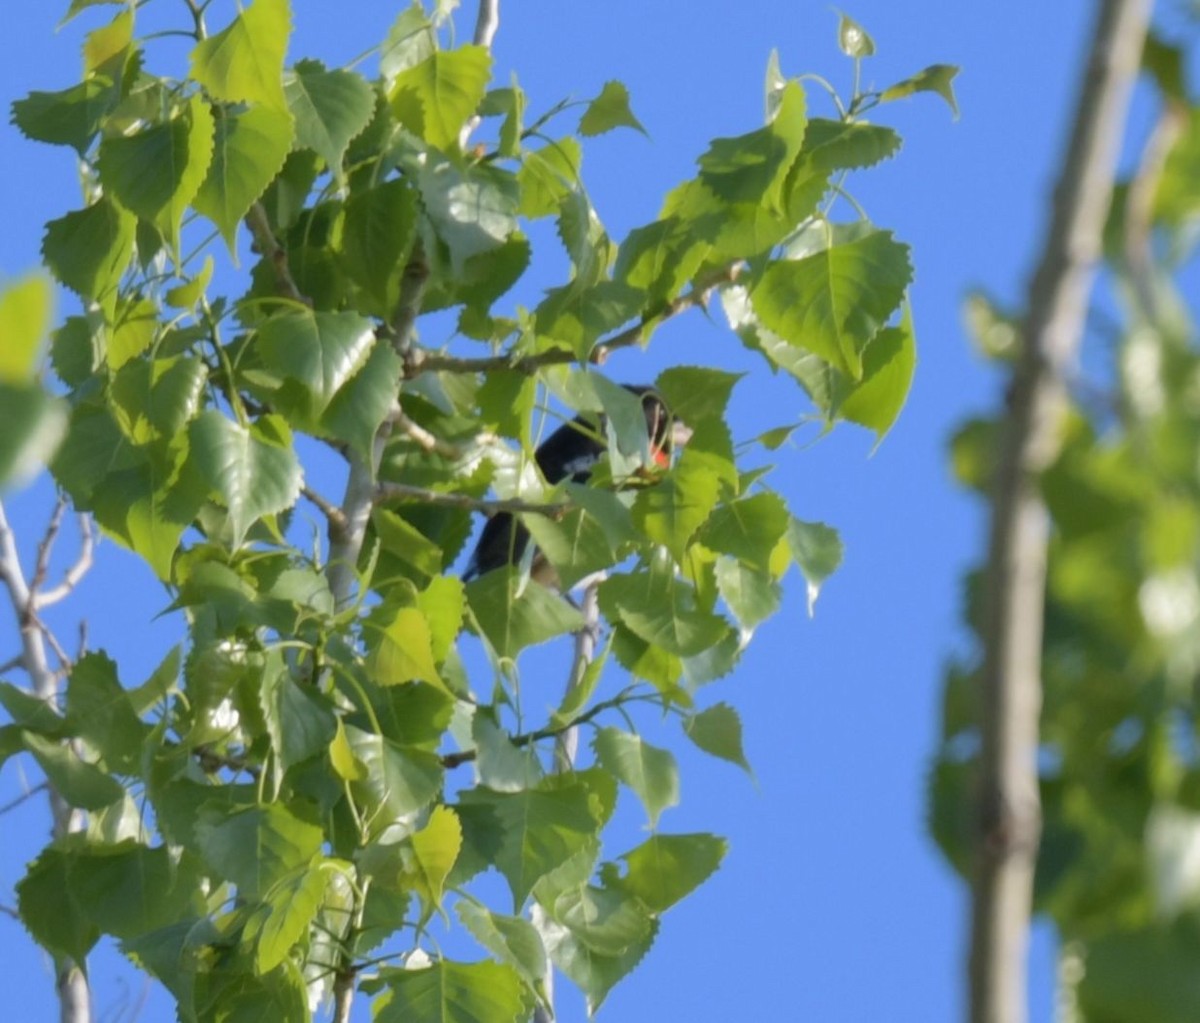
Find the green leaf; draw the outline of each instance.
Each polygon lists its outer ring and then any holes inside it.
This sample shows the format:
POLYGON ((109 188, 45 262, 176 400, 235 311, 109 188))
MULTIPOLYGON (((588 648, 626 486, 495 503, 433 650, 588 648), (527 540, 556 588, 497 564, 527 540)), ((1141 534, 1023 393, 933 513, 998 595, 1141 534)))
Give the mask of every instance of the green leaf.
POLYGON ((386 990, 373 1004, 374 1023, 515 1023, 526 1018, 529 1009, 527 992, 518 973, 511 967, 488 961, 467 964, 441 960, 425 968, 408 970, 388 969, 380 970, 380 979, 386 990))
MULTIPOLYGON (((0 704, 16 725, 47 737, 58 738, 66 735, 66 721, 46 702, 8 682, 0 681, 0 704)), ((23 740, 18 744, 21 751, 25 748, 23 740)))
MULTIPOLYGON (((614 986, 637 966, 649 950, 658 932, 658 920, 644 917, 646 910, 639 900, 626 897, 624 918, 630 922, 637 921, 639 909, 648 926, 643 937, 630 942, 617 954, 610 955, 599 953, 584 940, 578 932, 535 910, 534 919, 541 932, 547 950, 556 967, 584 992, 589 1016, 597 1012, 614 986)), ((591 888, 591 893, 608 890, 591 888)), ((613 914, 620 921, 620 910, 613 914)))
POLYGON ((778 207, 783 175, 791 166, 803 143, 807 129, 806 100, 802 87, 796 82, 787 82, 780 96, 778 112, 771 122, 756 131, 736 137, 715 139, 698 161, 700 169, 699 180, 715 195, 727 203, 758 203, 766 201, 778 207))
POLYGON ((53 293, 47 280, 41 276, 31 276, 11 283, 0 292, 0 384, 23 384, 34 376, 37 356, 50 327, 53 305, 53 293))
POLYGON ((870 167, 892 156, 901 147, 901 138, 893 129, 860 121, 851 122, 814 118, 809 122, 801 159, 793 170, 793 188, 804 190, 806 177, 814 175, 820 181, 828 172, 870 167))
POLYGON ((324 312, 307 309, 288 309, 263 321, 258 330, 258 349, 266 365, 285 379, 296 382, 306 392, 308 416, 316 418, 324 412, 336 392, 362 368, 375 341, 374 325, 364 317, 352 312, 324 312))
POLYGON ((730 629, 723 618, 695 606, 694 593, 690 587, 669 573, 640 571, 628 574, 614 575, 601 584, 599 591, 600 606, 609 620, 619 620, 640 638, 677 657, 693 656, 719 643, 730 629))
POLYGON ((72 146, 82 158, 99 131, 104 118, 119 98, 119 91, 107 77, 97 75, 62 91, 52 92, 32 91, 27 97, 12 104, 12 121, 30 139, 50 144, 72 146))
POLYGON ((282 80, 284 60, 291 29, 291 15, 288 0, 254 0, 226 29, 198 43, 191 53, 191 77, 201 84, 215 100, 228 103, 259 103, 280 110, 286 110, 287 104, 282 80))
POLYGON ((201 359, 190 356, 150 359, 140 359, 126 363, 110 380, 110 407, 123 432, 136 443, 143 444, 175 437, 199 411, 207 378, 207 368, 201 359))
POLYGON ((526 647, 542 643, 556 636, 582 628, 583 620, 579 612, 548 589, 531 580, 523 579, 519 569, 512 567, 502 570, 489 572, 469 583, 466 588, 467 600, 481 633, 500 658, 511 659, 526 647))
POLYGON ((396 819, 418 812, 428 805, 440 792, 444 771, 439 757, 427 751, 411 747, 403 747, 385 738, 350 727, 345 730, 354 755, 366 770, 366 778, 353 784, 354 790, 372 811, 380 810, 380 819, 375 821, 375 828, 384 828, 396 819))
POLYGON ((590 102, 579 123, 579 133, 584 136, 595 136, 623 126, 632 128, 646 135, 646 131, 631 110, 629 93, 627 87, 619 81, 611 80, 604 85, 600 94, 590 102))
POLYGON ((266 676, 259 693, 259 701, 274 750, 284 771, 321 753, 330 746, 336 735, 336 718, 328 703, 309 687, 299 685, 280 663, 280 670, 266 676))
POLYGON ((81 962, 99 939, 100 931, 83 910, 74 897, 69 882, 70 853, 54 847, 47 847, 29 867, 16 889, 21 920, 37 941, 51 953, 81 962))
POLYGON ((709 517, 698 536, 699 542, 712 550, 733 556, 750 568, 766 571, 772 552, 788 528, 791 520, 786 504, 778 494, 765 492, 720 505, 709 517))
POLYGON ((584 509, 576 507, 557 521, 538 515, 523 516, 522 521, 528 529, 539 549, 548 559, 557 574, 559 585, 568 591, 580 580, 617 562, 618 557, 603 526, 584 509))
POLYGON ((263 516, 283 511, 295 503, 301 487, 301 469, 292 446, 290 430, 277 416, 267 415, 246 429, 231 421, 215 410, 207 410, 192 422, 189 428, 193 458, 201 472, 228 510, 234 545, 239 545, 252 524, 263 516))
POLYGON ((10 480, 27 478, 52 458, 67 430, 67 407, 62 401, 48 396, 39 384, 19 385, 0 382, 0 488, 10 480))
POLYGON ((480 165, 461 167, 446 159, 436 159, 430 153, 418 172, 418 183, 424 208, 439 237, 449 249, 452 272, 458 275, 471 257, 497 249, 505 243, 517 228, 516 216, 518 204, 517 184, 513 176, 498 169, 480 165))
POLYGON ((872 39, 862 26, 845 14, 840 14, 838 32, 838 44, 843 53, 850 57, 859 58, 872 56, 875 52, 875 46, 872 39))
POLYGON ((522 747, 515 744, 509 732, 497 723, 495 712, 490 708, 481 707, 476 709, 471 722, 471 736, 475 746, 478 783, 496 791, 511 792, 536 787, 545 776, 536 745, 531 743, 522 747))
POLYGON ((398 302, 402 277, 415 238, 418 221, 418 200, 415 192, 404 179, 397 178, 352 195, 346 205, 341 242, 346 272, 362 288, 368 302, 365 310, 390 319, 398 302))
POLYGON ((847 392, 837 410, 839 416, 874 431, 878 442, 884 438, 894 424, 906 402, 916 366, 916 347, 908 316, 899 327, 885 327, 872 340, 863 355, 863 378, 847 392))
POLYGON ((215 223, 230 249, 234 249, 238 224, 284 166, 293 138, 292 119, 286 110, 266 105, 256 105, 237 111, 226 111, 216 125, 211 166, 193 201, 195 209, 215 223))
POLYGON ((444 150, 456 147, 460 131, 467 120, 478 108, 484 96, 491 73, 491 55, 484 47, 468 45, 452 51, 434 51, 420 62, 396 75, 389 87, 389 98, 393 112, 402 125, 435 147, 444 150))
POLYGON ((391 346, 386 344, 374 344, 365 364, 333 397, 322 419, 321 429, 332 437, 344 440, 365 460, 369 460, 373 442, 378 429, 392 409, 399 391, 403 368, 400 358, 391 346))
POLYGON ((1191 965, 1200 951, 1200 931, 1193 911, 1171 922, 1157 922, 1137 928, 1113 928, 1087 943, 1086 950, 1088 968, 1078 988, 1080 1009, 1087 1013, 1089 1019, 1136 1020, 1140 1023, 1186 1023, 1200 1014, 1200 994, 1191 965))
POLYGON ((401 607, 372 615, 365 628, 369 653, 366 667, 372 679, 378 685, 390 686, 413 681, 423 681, 440 688, 445 688, 445 684, 438 673, 432 649, 432 635, 428 618, 416 607, 401 607))
POLYGON ((262 898, 294 870, 308 865, 320 849, 325 837, 321 828, 302 819, 280 802, 229 811, 224 807, 210 804, 201 808, 195 827, 197 850, 221 877, 236 885, 240 896, 250 899, 262 898))
POLYGON ((640 898, 652 912, 661 913, 685 897, 717 870, 727 850, 727 841, 709 834, 683 834, 679 835, 657 835, 620 858, 626 862, 626 874, 612 882, 625 891, 640 898))
POLYGON ((411 836, 409 840, 413 856, 412 866, 408 872, 407 881, 425 903, 428 913, 441 907, 444 886, 462 848, 462 828, 453 808, 440 804, 433 809, 425 826, 411 836))
POLYGON ((743 630, 752 630, 779 610, 782 594, 781 588, 771 572, 749 567, 734 558, 723 557, 716 560, 715 574, 718 591, 743 630))
POLYGON ((47 223, 42 246, 42 254, 46 264, 57 279, 85 299, 95 299, 111 309, 116 299, 115 289, 132 256, 136 218, 107 198, 102 198, 88 207, 47 223))
POLYGON ((952 84, 960 69, 956 66, 939 64, 927 67, 916 75, 900 82, 884 90, 880 95, 881 103, 908 97, 918 92, 934 92, 943 98, 950 107, 955 118, 959 116, 959 112, 952 84))
POLYGON ((322 864, 317 863, 287 876, 271 888, 264 901, 251 912, 242 935, 243 943, 253 950, 255 971, 260 975, 268 973, 283 962, 297 943, 307 936, 309 928, 318 912, 328 884, 328 872, 322 864))
POLYGON ((684 718, 684 732, 696 746, 712 755, 740 766, 748 773, 753 773, 744 753, 741 720, 735 709, 724 703, 719 703, 701 712, 684 718))
POLYGON ((402 560, 424 576, 438 576, 442 568, 442 552, 441 548, 400 515, 385 508, 375 508, 371 514, 371 522, 383 550, 402 560))
POLYGON ((214 120, 208 103, 199 95, 194 95, 186 106, 169 119, 134 133, 104 139, 99 146, 98 166, 101 183, 124 207, 146 220, 156 223, 169 239, 176 238, 183 215, 204 181, 213 157, 214 120))
POLYGON ((600 824, 593 807, 590 789, 578 779, 571 779, 557 784, 547 781, 539 788, 501 794, 481 786, 462 792, 457 809, 462 822, 465 841, 470 847, 488 849, 490 860, 505 878, 512 892, 514 911, 520 910, 534 885, 540 878, 564 863, 593 840, 600 824))
POLYGON ((86 762, 69 746, 54 742, 27 730, 24 735, 24 745, 35 758, 50 782, 65 801, 72 806, 87 810, 100 810, 122 798, 124 790, 118 781, 93 764, 86 762))
POLYGON ((580 172, 582 153, 578 140, 569 136, 546 144, 543 148, 525 153, 517 177, 520 190, 520 215, 534 220, 558 213, 564 199, 580 188, 580 172))
POLYGON ((697 426, 710 419, 723 417, 733 388, 744 375, 705 367, 687 366, 677 366, 666 370, 658 376, 655 387, 661 393, 673 415, 689 426, 697 426))
POLYGON ((752 306, 764 324, 791 344, 815 354, 858 381, 863 375, 863 352, 900 303, 912 276, 907 247, 894 241, 890 233, 875 231, 847 243, 836 244, 803 259, 771 262, 751 293, 752 306))
POLYGON ((98 750, 112 769, 131 774, 140 771, 143 744, 151 728, 141 721, 134 709, 128 693, 119 683, 114 662, 102 653, 89 653, 75 663, 71 670, 67 686, 67 716, 73 733, 85 739, 98 750))
POLYGON ((285 79, 285 92, 296 127, 296 146, 312 149, 320 155, 336 178, 342 176, 342 158, 351 140, 366 128, 374 113, 375 95, 369 83, 358 73, 346 70, 327 71, 318 61, 305 60, 298 63, 285 79))
POLYGON ((415 0, 411 6, 401 12, 390 28, 384 43, 380 50, 380 72, 389 83, 401 72, 422 62, 437 49, 437 39, 433 24, 426 15, 420 3, 415 0))
POLYGON ((808 607, 811 616, 820 589, 824 582, 840 564, 843 556, 842 543, 836 531, 822 523, 808 522, 793 518, 788 528, 787 534, 793 557, 806 579, 808 586, 808 607))
POLYGON ((720 491, 720 478, 695 455, 685 450, 678 464, 656 485, 639 492, 632 508, 633 522, 648 538, 667 547, 678 562, 682 562, 693 537, 716 505, 720 491))
POLYGON ((532 924, 522 917, 493 913, 477 902, 461 899, 455 905, 455 910, 461 922, 483 947, 503 963, 515 969, 527 987, 535 991, 539 990, 544 982, 548 961, 541 938, 532 924))
POLYGON ((194 900, 200 897, 201 883, 196 858, 187 853, 181 856, 164 846, 151 849, 129 840, 115 845, 79 845, 68 860, 68 881, 71 895, 78 906, 103 932, 122 938, 132 938, 164 927, 193 912, 194 900))
POLYGON ((656 828, 662 811, 679 803, 679 772, 674 756, 667 750, 654 747, 637 736, 623 730, 609 727, 601 729, 595 734, 592 745, 600 765, 633 791, 646 809, 651 828, 656 828))

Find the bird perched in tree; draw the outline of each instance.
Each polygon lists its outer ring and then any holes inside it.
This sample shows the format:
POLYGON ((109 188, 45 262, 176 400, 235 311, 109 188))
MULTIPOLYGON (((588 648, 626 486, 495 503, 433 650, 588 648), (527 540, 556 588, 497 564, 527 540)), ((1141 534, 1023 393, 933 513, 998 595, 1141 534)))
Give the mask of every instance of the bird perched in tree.
MULTIPOLYGON (((591 477, 593 469, 607 449, 605 416, 587 416, 581 415, 555 430, 535 451, 535 460, 545 480, 551 485, 566 481, 584 483, 591 477)), ((530 534, 513 514, 501 512, 492 516, 484 526, 463 576, 463 580, 470 580, 492 570, 520 562, 529 544, 530 534)), ((668 468, 674 446, 685 441, 689 431, 673 418, 663 398, 650 387, 642 385, 622 385, 640 398, 652 456, 656 467, 668 468)), ((538 576, 537 551, 532 575, 538 576)))

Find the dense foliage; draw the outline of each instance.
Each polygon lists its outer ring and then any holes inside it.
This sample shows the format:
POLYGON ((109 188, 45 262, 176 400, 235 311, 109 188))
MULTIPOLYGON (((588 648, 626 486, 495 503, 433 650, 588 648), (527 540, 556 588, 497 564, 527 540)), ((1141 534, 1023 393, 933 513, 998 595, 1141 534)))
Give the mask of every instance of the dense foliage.
MULTIPOLYGON (((1200 871, 1200 747, 1197 743, 1200 616, 1200 419, 1196 399, 1200 368, 1196 328, 1195 227, 1200 210, 1200 113, 1184 76, 1185 53, 1155 38, 1145 50, 1145 76, 1160 110, 1134 171, 1118 188, 1106 231, 1104 283, 1059 457, 1044 475, 1041 487, 1053 522, 1048 575, 1040 761, 1044 828, 1035 889, 1036 908, 1053 919, 1062 937, 1063 1017, 1122 1023, 1184 1023, 1200 1016, 1195 964, 1200 953, 1200 871)), ((974 819, 972 777, 976 748, 975 659, 952 666, 945 684, 943 741, 932 777, 932 830, 953 863, 966 871, 974 819)), ((965 424, 952 443, 952 461, 964 484, 986 491, 994 439, 1003 420, 978 419, 965 424)), ((968 305, 968 320, 982 351, 1002 362, 1014 354, 1016 319, 979 294, 968 305)), ((978 581, 967 583, 967 618, 979 629, 978 581)))
MULTIPOLYGON (((322 1002, 365 991, 379 1020, 524 1020, 544 998, 548 961, 582 989, 593 1009, 653 944, 662 914, 718 869, 726 847, 718 836, 659 831, 660 816, 679 800, 676 758, 638 735, 638 707, 677 718, 681 735, 712 755, 745 766, 738 713, 698 689, 732 670, 755 628, 778 608, 783 577, 797 563, 813 596, 841 555, 833 529, 797 519, 764 481, 761 453, 777 451, 797 421, 737 445, 723 417, 737 375, 690 365, 664 371, 654 386, 693 435, 671 466, 655 464, 638 398, 599 371, 717 292, 740 341, 799 384, 825 422, 846 418, 883 436, 902 409, 916 358, 905 296, 912 274, 907 246, 859 215, 834 220, 846 173, 894 155, 900 137, 862 115, 883 102, 933 90, 953 104, 952 68, 934 67, 885 91, 831 97, 835 117, 809 116, 805 85, 768 66, 765 126, 713 142, 655 219, 616 243, 605 231, 580 177, 582 139, 621 127, 640 128, 623 85, 612 81, 578 114, 562 102, 541 113, 515 82, 493 88, 486 45, 445 46, 444 11, 404 10, 378 50, 378 76, 287 57, 288 0, 257 0, 243 8, 184 0, 192 49, 176 78, 151 73, 132 4, 87 35, 83 80, 15 103, 13 119, 28 138, 65 147, 82 162, 83 203, 46 225, 43 262, 82 305, 52 332, 53 398, 36 384, 37 348, 49 316, 49 286, 37 277, 8 288, 0 306, 0 476, 49 456, 55 481, 105 532, 152 566, 187 625, 187 642, 136 687, 103 652, 70 663, 62 706, 46 706, 13 681, 0 684, 0 756, 31 756, 70 805, 88 812, 86 828, 48 845, 18 885, 19 914, 35 938, 56 956, 81 961, 103 934, 175 995, 181 1020, 307 1019, 322 1002), (517 513, 567 589, 581 583, 581 601, 531 578, 529 559, 465 583, 453 571, 481 513, 517 513), (588 483, 546 484, 532 455, 546 428, 582 413, 605 432, 608 459, 588 483), (499 304, 526 273, 538 237, 565 249, 570 271, 532 309, 499 304), (651 837, 614 855, 601 841, 622 786, 645 806, 651 837), (452 914, 489 958, 459 962, 429 939, 431 922, 452 914), (297 506, 328 521, 328 543, 305 534, 297 506), (503 879, 509 899, 475 882, 489 868, 503 879), (586 723, 592 741, 573 759, 572 736, 586 723), (559 660, 526 651, 562 638, 559 660)), ((857 69, 874 44, 844 17, 839 41, 857 69)), ((102 0, 74 0, 67 17, 96 15, 102 0)))

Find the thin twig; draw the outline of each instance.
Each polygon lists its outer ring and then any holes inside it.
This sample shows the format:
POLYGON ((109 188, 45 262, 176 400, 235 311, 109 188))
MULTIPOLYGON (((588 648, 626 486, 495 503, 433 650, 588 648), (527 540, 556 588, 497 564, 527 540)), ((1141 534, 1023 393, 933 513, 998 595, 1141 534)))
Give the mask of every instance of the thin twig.
MULTIPOLYGON (((414 350, 406 361, 406 376, 411 378, 430 371, 471 374, 508 370, 530 375, 542 367, 568 364, 581 361, 575 350, 555 347, 541 352, 520 356, 510 353, 487 357, 467 358, 414 350)), ((705 304, 713 288, 736 281, 742 270, 741 263, 733 263, 707 276, 687 293, 674 299, 655 314, 644 316, 635 324, 596 344, 585 361, 602 366, 613 353, 642 343, 649 329, 694 307, 705 304)))
POLYGON ((23 658, 20 654, 0 664, 0 676, 17 668, 22 667, 23 663, 23 658))
MULTIPOLYGON (((623 693, 615 697, 595 704, 569 721, 559 726, 547 726, 533 732, 519 734, 511 737, 510 741, 514 746, 521 748, 544 740, 556 739, 589 722, 608 710, 617 709, 629 702, 643 699, 643 697, 631 697, 623 693)), ((478 751, 473 748, 457 752, 443 755, 440 760, 443 767, 451 769, 476 760, 478 751)), ((586 662, 582 666, 586 670, 586 662)))
POLYGON ((48 782, 42 781, 25 792, 21 795, 0 806, 0 817, 24 804, 25 802, 39 794, 48 790, 49 786, 48 782))
POLYGON ((77 517, 80 531, 80 551, 74 562, 65 572, 61 581, 51 589, 42 590, 37 586, 32 586, 34 607, 39 609, 59 603, 71 593, 93 566, 96 537, 95 530, 89 516, 80 513, 77 517))
POLYGON ((398 403, 388 418, 391 423, 420 447, 431 454, 437 454, 449 459, 456 460, 469 457, 481 448, 493 445, 497 440, 496 435, 487 431, 480 432, 464 443, 456 443, 440 438, 407 416, 398 403))
POLYGON ((50 558, 59 532, 63 515, 67 505, 67 499, 64 493, 59 493, 45 530, 37 548, 33 572, 29 582, 29 590, 36 596, 47 576, 50 558))
POLYGON ((561 517, 571 507, 566 503, 538 503, 515 499, 482 499, 459 493, 436 491, 413 485, 398 483, 381 483, 376 486, 374 503, 378 505, 398 502, 424 503, 436 506, 478 511, 490 515, 501 513, 517 514, 522 513, 537 514, 556 519, 561 517))
POLYGON ((1153 206, 1168 156, 1188 123, 1188 107, 1181 102, 1168 97, 1142 152, 1137 169, 1129 185, 1126 200, 1124 223, 1124 253, 1130 276, 1143 316, 1153 324, 1159 320, 1159 305, 1152 268, 1152 226, 1153 206))

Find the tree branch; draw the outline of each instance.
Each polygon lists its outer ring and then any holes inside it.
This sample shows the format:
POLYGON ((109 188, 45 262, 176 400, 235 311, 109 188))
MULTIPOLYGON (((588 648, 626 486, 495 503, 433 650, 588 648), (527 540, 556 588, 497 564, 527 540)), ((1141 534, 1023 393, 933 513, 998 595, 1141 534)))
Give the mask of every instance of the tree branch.
MULTIPOLYGON (((30 678, 36 697, 53 706, 58 696, 58 678, 47 661, 44 630, 36 617, 33 594, 22 568, 14 534, 8 522, 4 505, 0 501, 0 580, 5 586, 16 618, 22 646, 21 664, 30 678)), ((89 985, 85 975, 76 963, 68 959, 56 959, 56 986, 59 998, 61 1023, 90 1023, 91 1014, 89 985)), ((47 784, 53 826, 52 833, 56 840, 82 828, 84 821, 83 815, 72 808, 52 785, 47 784)))
POLYGON ((84 514, 79 514, 76 519, 79 525, 81 540, 80 550, 74 562, 65 572, 61 581, 55 586, 49 589, 41 589, 39 585, 30 586, 34 593, 34 607, 40 609, 59 603, 71 593, 93 565, 96 536, 90 517, 84 514))
POLYGON ((331 537, 339 535, 346 530, 346 520, 341 508, 334 504, 307 485, 301 487, 301 494, 311 503, 327 518, 331 537))
MULTIPOLYGON (((577 353, 570 349, 555 347, 542 352, 520 356, 511 353, 485 357, 465 358, 416 350, 412 351, 406 361, 406 377, 411 378, 430 371, 471 374, 510 370, 525 374, 531 374, 544 367, 567 364, 580 361, 577 353)), ((742 270, 741 263, 732 263, 697 282, 689 292, 671 301, 658 313, 641 317, 636 324, 595 345, 586 361, 595 365, 603 365, 614 352, 642 343, 649 329, 694 307, 705 304, 712 289, 736 281, 742 270)))
POLYGON ((1034 869, 1041 827, 1037 757, 1048 524, 1037 477, 1057 453, 1066 398, 1064 376, 1080 345, 1095 261, 1099 254, 1129 97, 1141 58, 1151 0, 1103 0, 1092 42, 1086 79, 1080 94, 1069 145, 1054 196, 1052 216, 1036 274, 1031 285, 1021 353, 1008 394, 1009 405, 994 478, 985 607, 982 688, 979 817, 975 848, 970 964, 970 1017, 973 1023, 1023 1023, 1027 1013, 1026 958, 1034 869))
POLYGON ((271 228, 268 215, 262 203, 258 201, 251 206, 245 217, 245 221, 253 237, 256 250, 271 263, 280 294, 311 307, 311 301, 301 293, 291 273, 286 251, 275 236, 271 228))

